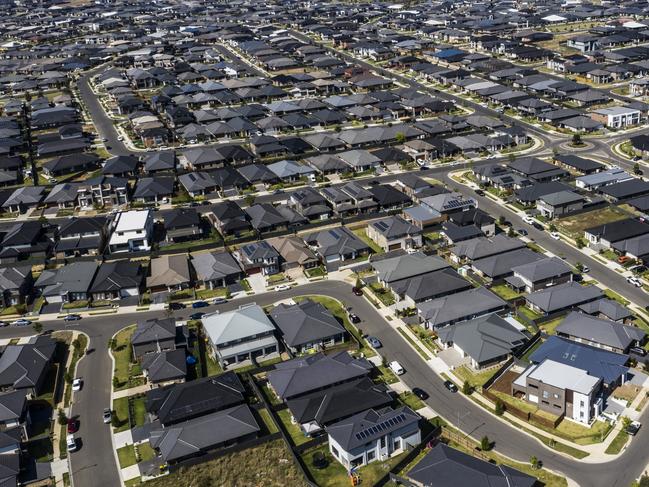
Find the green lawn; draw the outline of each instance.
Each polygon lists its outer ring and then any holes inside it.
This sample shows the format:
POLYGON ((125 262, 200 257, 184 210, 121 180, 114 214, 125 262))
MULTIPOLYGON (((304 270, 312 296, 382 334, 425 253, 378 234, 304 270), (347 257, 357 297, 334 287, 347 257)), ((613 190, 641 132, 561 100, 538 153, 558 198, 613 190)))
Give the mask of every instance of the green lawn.
POLYGON ((125 487, 134 487, 142 484, 141 477, 139 476, 128 480, 124 482, 125 487))
POLYGON ((123 398, 118 398, 113 401, 113 413, 118 418, 119 426, 113 428, 115 433, 123 431, 130 429, 129 416, 129 405, 128 407, 129 397, 121 397, 123 398))
POLYGON ((554 431, 556 435, 581 445, 585 445, 602 442, 611 430, 613 426, 609 423, 604 421, 595 421, 590 428, 579 424, 575 422, 563 419, 554 431))
POLYGON ((377 367, 379 374, 377 377, 378 380, 384 382, 388 384, 392 384, 398 382, 399 380, 389 367, 381 365, 377 367))
POLYGON ((517 313, 529 319, 530 320, 535 320, 541 317, 542 316, 541 314, 536 312, 525 306, 521 306, 517 308, 517 313))
POLYGON ((136 464, 137 462, 135 454, 135 450, 133 445, 127 445, 123 447, 118 449, 117 448, 117 452, 120 468, 125 468, 136 464))
POLYGON ((425 407, 425 403, 415 395, 411 392, 408 391, 398 395, 401 402, 415 411, 424 407, 425 407))
POLYGON ((508 394, 493 390, 489 391, 500 399, 506 404, 510 404, 515 407, 525 412, 533 413, 537 411, 537 407, 527 402, 516 398, 508 394))
POLYGON ((259 414, 269 433, 272 434, 278 432, 278 429, 271 417, 270 412, 265 408, 257 410, 259 414))
POLYGON ((484 371, 475 371, 471 370, 468 366, 464 365, 453 370, 453 374, 463 381, 468 381, 471 386, 475 388, 481 387, 493 376, 497 369, 493 368, 488 369, 484 371))
POLYGON ((143 396, 131 397, 132 406, 134 410, 134 418, 136 426, 140 426, 144 425, 145 421, 146 411, 146 398, 143 396))
POLYGON ((614 455, 620 453, 623 447, 625 446, 629 439, 629 435, 624 428, 618 432, 618 433, 606 449, 605 452, 607 454, 614 455))
POLYGON ((313 268, 307 269, 304 270, 305 275, 309 278, 323 277, 327 274, 326 271, 323 266, 318 266, 313 268))
POLYGON ((298 446, 307 442, 310 441, 310 438, 306 436, 297 424, 291 421, 291 412, 287 409, 283 409, 277 413, 278 416, 291 438, 291 439, 295 446, 298 446))
POLYGON ((151 460, 151 459, 155 458, 156 454, 155 450, 150 446, 149 442, 144 442, 139 444, 138 444, 136 448, 137 452, 137 457, 139 462, 151 460))
POLYGON ((132 335, 135 330, 135 325, 132 325, 119 331, 115 337, 116 344, 112 352, 115 362, 114 376, 118 378, 119 384, 114 390, 120 390, 139 385, 144 383, 141 368, 139 364, 132 362, 132 349, 130 341, 132 335))
POLYGON ((220 297, 226 297, 228 293, 228 290, 225 286, 220 288, 212 289, 202 289, 196 291, 197 298, 202 300, 211 298, 220 297))
POLYGON ((603 290, 604 294, 609 298, 618 302, 623 306, 627 306, 631 303, 629 301, 616 292, 608 288, 603 290))
POLYGON ((623 219, 630 216, 616 206, 612 205, 604 208, 560 219, 556 224, 562 232, 573 238, 583 237, 584 231, 588 228, 623 219))
POLYGON ((370 287, 376 296, 381 302, 386 307, 393 305, 395 301, 394 295, 392 293, 389 289, 382 286, 378 283, 371 283, 370 287))
POLYGON ((367 245, 371 248, 373 252, 379 254, 384 253, 384 250, 377 244, 373 240, 368 237, 366 231, 366 227, 363 227, 353 230, 353 233, 367 245))
POLYGON ((429 356, 426 354, 424 352, 421 348, 405 331, 402 327, 398 327, 397 329, 399 333, 403 336, 403 338, 411 344, 415 349, 420 356, 425 360, 429 360, 429 356))
POLYGON ((548 335, 553 335, 555 332, 555 330, 560 323, 564 320, 565 316, 562 316, 549 321, 539 324, 539 329, 540 328, 545 331, 548 335))
POLYGON ((515 291, 507 285, 503 284, 499 284, 490 288, 490 290, 505 300, 510 300, 521 296, 521 294, 515 291))

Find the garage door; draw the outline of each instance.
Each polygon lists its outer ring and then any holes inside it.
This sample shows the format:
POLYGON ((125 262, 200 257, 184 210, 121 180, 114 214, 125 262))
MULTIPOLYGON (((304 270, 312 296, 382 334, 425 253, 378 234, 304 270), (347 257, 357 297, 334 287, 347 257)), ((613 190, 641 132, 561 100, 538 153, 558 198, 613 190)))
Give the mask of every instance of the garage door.
POLYGON ((389 251, 397 250, 401 248, 401 244, 399 243, 395 244, 393 244, 389 245, 388 250, 389 251))

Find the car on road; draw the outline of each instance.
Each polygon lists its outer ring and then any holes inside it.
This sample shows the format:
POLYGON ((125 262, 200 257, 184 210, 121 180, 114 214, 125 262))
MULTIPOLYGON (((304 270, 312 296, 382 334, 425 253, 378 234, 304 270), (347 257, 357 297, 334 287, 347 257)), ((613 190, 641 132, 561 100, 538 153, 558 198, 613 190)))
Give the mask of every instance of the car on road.
POLYGON ((395 374, 399 376, 404 374, 406 372, 398 361, 393 361, 389 363, 389 367, 395 374))
POLYGON ((429 398, 429 394, 427 393, 422 389, 418 387, 414 387, 411 392, 420 399, 422 400, 426 400, 429 398))
POLYGON ((360 323, 361 319, 355 314, 351 312, 348 315, 350 321, 354 324, 360 323))
POLYGON ((634 285, 636 287, 642 287, 642 283, 638 278, 631 276, 630 276, 626 278, 626 281, 630 284, 634 285))
POLYGON ((274 290, 277 291, 286 291, 291 289, 291 286, 288 284, 281 284, 277 286, 275 286, 274 290))
POLYGON ((75 438, 73 434, 67 434, 66 439, 66 443, 68 452, 73 452, 77 450, 77 444, 75 438))
POLYGON ((9 326, 9 322, 4 321, 0 321, 0 327, 4 327, 9 326))
POLYGON ((282 194, 284 193, 284 190, 281 189, 277 189, 271 193, 275 195, 282 194))
POLYGON ((635 168, 633 171, 634 174, 637 175, 642 175, 644 174, 642 169, 638 168, 635 168))
POLYGON ((382 344, 380 340, 376 337, 372 336, 368 336, 366 340, 373 348, 377 349, 382 347, 382 344))
POLYGON ((31 324, 32 322, 29 320, 22 318, 21 318, 11 322, 11 325, 16 326, 27 326, 31 324))
POLYGON ((221 297, 217 297, 212 300, 212 305, 217 305, 227 303, 227 299, 221 297))
POLYGON ((201 320, 202 318, 205 314, 204 312, 198 312, 191 314, 189 317, 190 320, 201 320))
POLYGON ((210 304, 205 301, 196 301, 192 303, 192 308, 196 309, 205 307, 210 306, 208 305, 210 304))
POLYGON ((543 225, 535 221, 532 224, 532 226, 536 229, 540 231, 543 231, 544 229, 543 225))
POLYGON ((643 265, 637 265, 630 268, 628 269, 632 272, 636 274, 641 274, 647 272, 649 269, 647 266, 643 265))
POLYGON ((557 232, 551 232, 550 234, 551 238, 555 239, 556 240, 560 240, 561 237, 559 233, 557 232))
POLYGON ((458 390, 457 386, 451 381, 450 380, 446 380, 445 382, 444 380, 444 386, 450 391, 454 393, 456 393, 458 390))
POLYGON ((479 189, 478 189, 474 191, 476 192, 475 193, 479 196, 485 196, 485 192, 483 190, 479 189))
POLYGON ((75 378, 72 383, 72 390, 75 391, 80 391, 82 387, 82 380, 79 378, 75 378))
POLYGON ((82 319, 81 315, 77 314, 68 314, 62 319, 65 321, 77 321, 82 319))
POLYGON ((174 310, 186 309, 186 305, 182 303, 175 302, 169 304, 169 309, 174 310))
POLYGON ((521 228, 517 230, 517 233, 522 236, 526 236, 530 233, 526 230, 521 228))
POLYGON ((69 418, 67 422, 67 432, 70 433, 75 433, 78 429, 78 423, 76 419, 70 418, 69 418))
POLYGON ((104 423, 106 424, 111 423, 112 417, 112 412, 110 408, 104 408, 102 418, 104 423))
POLYGON ((629 435, 634 436, 637 434, 641 427, 641 423, 637 421, 633 421, 626 427, 626 431, 629 435))
POLYGON ((590 272, 590 268, 588 266, 584 266, 583 265, 581 273, 582 272, 583 273, 588 273, 590 272))
POLYGON ((363 296, 363 293, 361 288, 357 287, 353 287, 352 290, 353 294, 357 296, 363 296))
POLYGON ((647 351, 645 349, 635 346, 637 347, 631 347, 629 350, 629 352, 643 357, 647 355, 647 351))
POLYGON ((530 215, 526 215, 523 217, 523 221, 528 224, 532 224, 535 222, 534 217, 533 219, 530 215))

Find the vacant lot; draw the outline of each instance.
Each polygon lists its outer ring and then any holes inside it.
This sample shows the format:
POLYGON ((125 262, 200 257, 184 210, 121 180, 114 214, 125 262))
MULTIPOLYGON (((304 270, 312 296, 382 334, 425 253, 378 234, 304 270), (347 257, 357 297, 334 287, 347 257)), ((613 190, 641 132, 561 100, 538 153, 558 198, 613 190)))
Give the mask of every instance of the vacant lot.
POLYGON ((262 487, 306 486, 304 479, 297 469, 289 453, 281 440, 278 440, 253 448, 221 457, 217 459, 187 468, 181 468, 178 472, 146 482, 146 486, 155 487, 247 487, 251 486, 262 487))
POLYGON ((630 216, 615 206, 608 207, 576 215, 558 220, 557 225, 561 230, 573 238, 582 237, 585 229, 611 222, 621 220, 630 216))

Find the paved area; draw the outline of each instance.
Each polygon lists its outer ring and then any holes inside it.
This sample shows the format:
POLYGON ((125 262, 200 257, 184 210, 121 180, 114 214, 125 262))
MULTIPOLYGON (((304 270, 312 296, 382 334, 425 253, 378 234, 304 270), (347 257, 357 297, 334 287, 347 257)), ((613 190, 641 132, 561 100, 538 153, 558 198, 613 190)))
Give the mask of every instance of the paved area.
POLYGON ((131 435, 131 430, 126 430, 113 435, 113 440, 115 445, 115 449, 118 449, 126 445, 134 443, 132 433, 131 435))

